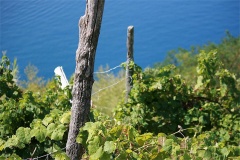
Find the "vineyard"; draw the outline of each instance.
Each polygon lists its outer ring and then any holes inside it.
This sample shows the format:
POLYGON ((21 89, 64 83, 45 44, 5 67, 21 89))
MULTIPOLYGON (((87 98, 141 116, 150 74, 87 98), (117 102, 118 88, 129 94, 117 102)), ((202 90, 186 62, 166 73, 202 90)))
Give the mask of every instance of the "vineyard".
MULTIPOLYGON (((141 159, 146 160, 177 159, 184 160, 221 159, 240 159, 240 92, 239 61, 233 67, 222 57, 224 49, 233 48, 230 43, 237 47, 236 52, 224 52, 230 57, 231 53, 239 54, 239 38, 227 37, 225 41, 216 48, 212 47, 206 47, 197 54, 191 54, 191 51, 178 54, 170 53, 168 58, 163 64, 143 70, 132 61, 129 66, 133 71, 132 80, 133 86, 127 100, 123 98, 125 94, 123 74, 117 77, 109 73, 107 76, 98 76, 94 88, 96 95, 92 95, 93 104, 88 122, 81 128, 76 140, 86 148, 82 159, 99 160, 113 159, 118 160, 126 159, 130 160, 141 159), (170 63, 175 55, 179 63, 174 65, 170 63), (105 90, 101 90, 101 84, 106 84, 111 87, 104 86, 105 90), (188 65, 190 59, 192 63, 188 65)), ((65 152, 71 113, 72 81, 68 87, 61 89, 61 83, 58 76, 51 80, 45 86, 31 85, 21 86, 16 77, 16 62, 12 63, 4 53, 0 63, 0 159, 22 159, 26 160, 37 159, 55 159, 60 160, 69 159, 65 152)), ((122 64, 123 70, 126 65, 122 64)), ((240 58, 233 55, 235 59, 240 58)))

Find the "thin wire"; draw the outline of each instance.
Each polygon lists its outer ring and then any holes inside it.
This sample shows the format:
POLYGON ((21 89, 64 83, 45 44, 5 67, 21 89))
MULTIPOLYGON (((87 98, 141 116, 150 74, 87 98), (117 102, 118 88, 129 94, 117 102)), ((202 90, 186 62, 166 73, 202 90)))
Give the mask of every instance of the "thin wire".
MULTIPOLYGON (((121 64, 110 69, 106 71, 98 72, 94 72, 94 74, 100 74, 107 73, 117 68, 122 67, 122 62, 121 64)), ((123 63, 125 63, 124 61, 123 63)))
MULTIPOLYGON (((47 157, 48 160, 48 156, 50 156, 55 153, 59 152, 60 151, 56 151, 54 152, 53 152, 43 155, 39 157, 37 156, 36 158, 32 158, 22 159, 25 160, 37 160, 44 157, 47 157)), ((62 148, 60 149, 63 150, 66 148, 66 147, 62 148)), ((74 144, 76 143, 71 144, 70 146, 74 144)))
MULTIPOLYGON (((118 84, 119 83, 127 78, 124 78, 120 80, 119 81, 106 87, 102 88, 97 91, 91 94, 92 96, 106 89, 108 89, 108 88, 112 87, 118 84)), ((70 100, 70 103, 72 103, 72 100, 70 100)), ((132 81, 132 78, 130 82, 132 81)), ((130 77, 131 78, 131 77, 130 77)))
MULTIPOLYGON (((49 155, 50 156, 55 153, 59 152, 59 151, 60 150, 53 152, 43 155, 39 157, 38 156, 35 158, 27 158, 22 160, 36 160, 34 159, 38 160, 40 158, 47 157, 47 159, 49 155)), ((73 143, 68 146, 71 146, 77 143, 78 142, 74 143, 73 143)), ((59 149, 62 150, 66 149, 66 147, 65 147, 63 148, 59 149)))
POLYGON ((101 89, 100 89, 92 94, 92 96, 99 92, 103 91, 103 90, 107 89, 116 85, 122 81, 126 79, 127 78, 124 78, 119 81, 115 83, 101 89))

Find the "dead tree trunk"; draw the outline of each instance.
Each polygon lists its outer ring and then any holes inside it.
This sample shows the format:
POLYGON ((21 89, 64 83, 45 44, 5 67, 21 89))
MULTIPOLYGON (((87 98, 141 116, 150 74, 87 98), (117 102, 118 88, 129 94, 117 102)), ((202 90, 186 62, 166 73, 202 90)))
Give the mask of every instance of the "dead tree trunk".
POLYGON ((69 129, 68 138, 66 146, 66 152, 70 159, 73 160, 81 159, 83 154, 84 150, 83 146, 76 143, 76 138, 79 132, 79 128, 81 127, 89 120, 90 106, 92 87, 94 81, 93 76, 95 55, 100 31, 105 0, 86 0, 86 6, 85 15, 80 18, 79 25, 79 42, 78 47, 76 53, 76 65, 74 79, 74 83, 72 93, 73 98, 72 100, 71 117, 69 129))
POLYGON ((126 98, 125 102, 127 102, 129 94, 133 85, 132 77, 133 71, 130 67, 130 65, 129 67, 130 62, 134 60, 133 56, 133 52, 134 36, 134 28, 133 26, 129 26, 127 32, 127 57, 126 74, 126 98))

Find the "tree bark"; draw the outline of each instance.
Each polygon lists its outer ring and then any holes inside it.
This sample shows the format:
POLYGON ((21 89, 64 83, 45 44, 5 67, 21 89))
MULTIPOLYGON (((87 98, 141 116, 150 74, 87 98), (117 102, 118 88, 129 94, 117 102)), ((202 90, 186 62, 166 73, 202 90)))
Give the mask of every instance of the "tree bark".
POLYGON ((92 87, 94 81, 93 76, 95 55, 100 31, 103 13, 105 0, 86 0, 86 6, 85 15, 80 18, 79 23, 79 40, 78 47, 76 53, 76 65, 74 79, 74 83, 72 93, 73 98, 72 100, 71 117, 69 129, 68 138, 66 146, 66 152, 70 159, 73 160, 81 159, 84 152, 84 147, 76 142, 76 138, 79 132, 80 127, 81 127, 89 120, 90 106, 92 87))

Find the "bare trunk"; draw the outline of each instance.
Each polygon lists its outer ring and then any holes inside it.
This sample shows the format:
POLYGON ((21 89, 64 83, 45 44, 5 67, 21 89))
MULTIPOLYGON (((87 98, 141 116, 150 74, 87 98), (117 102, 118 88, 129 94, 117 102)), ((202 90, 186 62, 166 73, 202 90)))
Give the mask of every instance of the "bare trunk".
POLYGON ((95 55, 100 31, 105 0, 86 0, 86 6, 85 15, 80 18, 79 25, 79 41, 78 48, 76 52, 76 66, 75 70, 74 83, 72 93, 73 97, 72 102, 71 115, 71 119, 69 129, 68 138, 66 146, 66 152, 70 159, 74 160, 81 159, 82 155, 83 155, 84 149, 82 145, 76 143, 76 138, 79 132, 79 128, 81 127, 89 120, 90 106, 92 87, 94 81, 93 76, 95 55))
POLYGON ((133 55, 133 51, 134 37, 134 28, 133 26, 129 26, 127 32, 127 57, 126 74, 126 98, 125 102, 129 101, 128 100, 128 97, 130 92, 133 85, 132 77, 133 71, 129 66, 129 63, 132 61, 134 61, 133 55))

